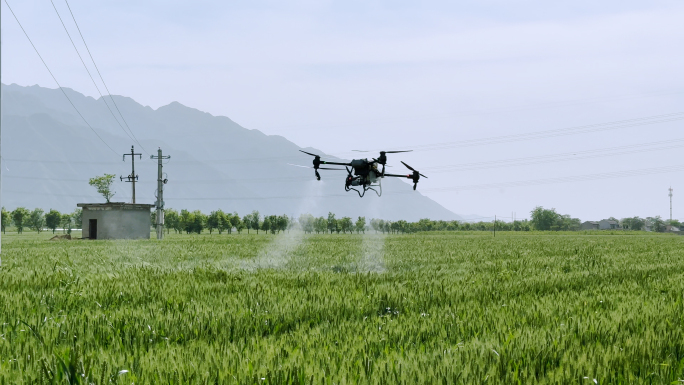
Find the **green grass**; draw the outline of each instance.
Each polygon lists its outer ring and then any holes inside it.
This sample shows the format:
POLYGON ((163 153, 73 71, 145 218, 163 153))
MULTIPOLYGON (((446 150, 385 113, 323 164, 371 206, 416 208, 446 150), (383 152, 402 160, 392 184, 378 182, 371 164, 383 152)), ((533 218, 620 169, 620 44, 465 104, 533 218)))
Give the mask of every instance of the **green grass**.
POLYGON ((561 383, 594 384, 641 383, 670 384, 684 378, 684 236, 650 234, 496 233, 428 233, 384 236, 334 235, 169 235, 165 241, 47 241, 52 233, 4 235, 0 273, 0 384, 81 383, 155 384, 160 383, 305 383, 324 384, 385 383, 561 383))

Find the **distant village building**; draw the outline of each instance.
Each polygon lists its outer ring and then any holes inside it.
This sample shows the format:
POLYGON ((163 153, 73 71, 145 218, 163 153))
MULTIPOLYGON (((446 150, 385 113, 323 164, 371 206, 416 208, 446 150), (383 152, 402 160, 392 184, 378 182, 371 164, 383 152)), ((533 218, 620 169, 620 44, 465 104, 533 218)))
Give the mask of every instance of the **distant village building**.
POLYGON ((612 220, 605 220, 605 219, 598 222, 599 226, 599 230, 601 230, 620 229, 620 227, 619 222, 612 220))
POLYGON ((595 221, 585 221, 580 225, 580 229, 583 230, 598 230, 599 228, 599 223, 595 221))
POLYGON ((151 230, 150 209, 155 206, 151 204, 133 204, 118 202, 112 202, 108 203, 99 203, 91 204, 81 203, 76 206, 83 208, 82 217, 82 238, 87 239, 149 239, 151 230))
POLYGON ((621 229, 619 222, 611 220, 602 220, 600 221, 586 221, 581 224, 580 227, 581 230, 602 230, 621 229))

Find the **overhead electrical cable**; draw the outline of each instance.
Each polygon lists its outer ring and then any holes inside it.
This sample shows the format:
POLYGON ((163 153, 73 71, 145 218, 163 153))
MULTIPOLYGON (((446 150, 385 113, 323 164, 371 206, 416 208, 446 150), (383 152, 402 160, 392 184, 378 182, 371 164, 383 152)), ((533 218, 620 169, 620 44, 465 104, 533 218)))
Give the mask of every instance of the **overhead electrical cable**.
MULTIPOLYGON (((477 190, 498 189, 512 187, 523 187, 552 184, 598 180, 622 178, 626 177, 641 176, 684 171, 684 165, 673 165, 670 166, 609 172, 561 177, 527 180, 482 184, 454 186, 448 187, 423 189, 418 193, 435 193, 451 191, 462 191, 477 190)), ((220 201, 243 200, 288 199, 308 199, 317 198, 348 197, 348 194, 332 194, 330 195, 310 195, 261 197, 257 196, 245 197, 207 197, 167 198, 171 201, 220 201)), ((411 190, 401 191, 386 192, 382 195, 415 194, 416 192, 411 190)), ((6 191, 12 193, 42 195, 57 195, 48 193, 19 191, 6 191)), ((64 196, 82 197, 84 195, 60 195, 64 196)))
POLYGON ((555 162, 573 161, 632 154, 638 153, 676 149, 684 147, 684 139, 675 139, 673 140, 656 142, 590 150, 570 152, 555 154, 490 161, 478 162, 450 165, 427 167, 421 169, 434 173, 466 171, 531 165, 555 162), (648 146, 660 145, 660 147, 650 147, 648 146), (618 151, 608 153, 608 151, 618 151))
MULTIPOLYGON (((527 157, 503 159, 488 161, 426 167, 421 169, 432 173, 453 172, 522 166, 558 162, 573 161, 616 156, 655 151, 662 151, 684 147, 684 138, 678 138, 669 140, 588 150, 527 157)), ((175 183, 208 183, 215 184, 233 181, 240 182, 247 181, 251 182, 258 181, 302 181, 311 179, 307 176, 302 178, 284 177, 269 178, 265 177, 255 178, 238 178, 199 180, 191 180, 175 183)), ((54 163, 77 164, 111 164, 106 162, 67 161, 3 158, 3 161, 23 163, 54 163)), ((195 160, 195 162, 183 162, 186 163, 203 163, 195 160)))
MULTIPOLYGON (((340 124, 331 124, 327 125, 313 124, 295 124, 275 126, 274 129, 288 129, 288 131, 299 131, 356 127, 381 124, 410 122, 416 120, 424 121, 427 120, 436 120, 464 116, 490 115, 494 113, 507 113, 539 109, 571 106, 604 101, 614 101, 653 97, 654 96, 665 96, 682 94, 684 91, 661 90, 661 91, 630 95, 596 97, 580 99, 538 103, 526 105, 497 108, 473 111, 464 111, 456 113, 434 115, 419 115, 359 121, 340 124)), ((262 131, 265 129, 258 129, 262 131)))
MULTIPOLYGON (((182 162, 185 164, 238 164, 271 163, 279 161, 289 161, 296 162, 308 157, 298 155, 290 156, 268 157, 251 158, 218 159, 203 161, 197 161, 189 160, 182 162)), ((609 129, 616 129, 628 126, 616 126, 617 123, 627 122, 631 122, 630 127, 660 123, 664 122, 663 118, 671 118, 674 120, 684 119, 684 112, 680 112, 626 120, 596 124, 580 127, 591 127, 610 126, 609 129)), ((511 136, 496 136, 492 137, 459 142, 440 143, 432 144, 432 146, 446 146, 452 144, 459 144, 462 146, 486 145, 492 142, 504 142, 511 136)), ((82 161, 78 160, 70 161, 44 160, 23 159, 5 159, 9 161, 44 163, 74 163, 95 164, 99 162, 82 161)), ((563 130, 577 130, 579 127, 569 127, 571 128, 558 129, 518 134, 520 136, 524 136, 524 140, 533 140, 538 138, 533 136, 542 133, 563 130)), ((663 144, 668 143, 678 143, 684 139, 674 139, 672 140, 639 144, 633 146, 646 146, 663 144)), ((471 165, 473 164, 459 164, 455 165, 435 166, 434 169, 440 168, 453 167, 457 168, 471 165)), ((581 153, 596 151, 606 151, 630 147, 624 146, 622 147, 606 148, 602 149, 583 151, 581 153)), ((502 162, 517 161, 521 159, 504 159, 496 162, 500 163, 502 162)), ((574 132, 574 131, 569 134, 581 134, 588 133, 588 131, 574 132)), ((568 155, 566 154, 548 155, 549 156, 557 156, 568 155)), ((330 156, 332 159, 337 157, 330 156)))
POLYGON ((86 42, 78 24, 67 0, 64 0, 68 8, 70 13, 84 44, 94 66, 106 90, 108 95, 113 103, 122 120, 132 135, 138 145, 142 148, 144 152, 149 154, 140 143, 135 136, 135 135, 125 119, 118 106, 103 78, 99 69, 86 42))
MULTIPOLYGON (((637 176, 649 175, 684 171, 684 165, 675 165, 671 166, 618 171, 594 174, 590 174, 562 177, 517 181, 486 184, 456 186, 440 188, 422 189, 421 193, 453 191, 484 190, 488 189, 514 187, 521 187, 552 184, 609 179, 637 176)), ((168 198, 168 200, 234 200, 267 199, 302 199, 319 198, 338 197, 349 196, 345 194, 334 194, 332 195, 304 196, 285 196, 263 197, 236 197, 214 198, 168 198)), ((416 192, 411 190, 403 191, 386 192, 382 195, 388 194, 392 195, 401 194, 415 194, 416 192)))
POLYGON ((86 124, 91 130, 113 153, 118 154, 95 130, 88 122, 75 105, 64 90, 50 69, 32 41, 10 6, 7 0, 4 0, 10 11, 37 54, 44 65, 57 85, 74 109, 86 124))
MULTIPOLYGON (((404 146, 415 151, 431 151, 445 149, 468 147, 486 145, 506 143, 517 141, 533 140, 564 136, 597 132, 653 124, 684 120, 684 112, 674 113, 622 120, 618 121, 556 129, 516 134, 489 137, 450 142, 435 143, 429 144, 404 146)), ((398 148, 402 146, 393 146, 398 148)))
POLYGON ((104 96, 102 94, 90 71, 84 61, 63 20, 56 7, 53 0, 50 0, 57 15, 79 58, 84 67, 88 74, 98 93, 105 104, 110 113, 115 120, 117 124, 122 130, 130 139, 134 141, 147 153, 147 152, 134 135, 132 131, 129 133, 121 124, 113 112, 104 96))

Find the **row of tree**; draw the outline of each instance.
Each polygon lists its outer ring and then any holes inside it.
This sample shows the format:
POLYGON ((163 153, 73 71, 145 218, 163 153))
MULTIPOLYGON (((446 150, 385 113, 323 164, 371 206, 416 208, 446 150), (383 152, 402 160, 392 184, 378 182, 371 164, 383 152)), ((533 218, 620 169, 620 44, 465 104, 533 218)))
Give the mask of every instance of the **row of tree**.
POLYGON ((19 207, 12 211, 8 211, 2 206, 1 213, 1 229, 4 233, 9 225, 14 225, 18 233, 22 233, 25 228, 40 232, 47 228, 55 232, 56 228, 61 228, 66 232, 70 233, 72 228, 81 228, 82 210, 79 208, 71 213, 62 213, 53 209, 46 213, 43 209, 37 208, 31 211, 24 207, 19 207))
MULTIPOLYGON (((213 211, 207 215, 198 210, 194 211, 168 209, 165 213, 165 226, 168 232, 172 230, 178 233, 200 233, 207 229, 210 233, 216 230, 219 234, 255 230, 274 234, 296 228, 307 233, 364 233, 368 231, 387 233, 412 233, 422 231, 576 231, 581 229, 581 221, 568 215, 559 214, 553 209, 545 209, 540 206, 531 211, 531 220, 466 222, 423 219, 416 222, 398 221, 388 221, 380 219, 367 220, 361 216, 354 220, 349 217, 337 218, 335 214, 329 213, 327 217, 315 217, 310 214, 302 214, 297 219, 284 215, 276 215, 262 216, 257 210, 242 217, 236 213, 227 213, 220 210, 213 211)), ((12 224, 20 234, 26 228, 39 232, 47 228, 55 232, 58 227, 70 233, 72 228, 80 229, 82 225, 82 212, 80 208, 71 213, 62 213, 53 209, 45 213, 43 209, 37 208, 32 211, 20 206, 11 212, 2 207, 2 232, 12 224)), ((619 219, 607 218, 619 223, 621 228, 636 231, 648 229, 657 232, 665 232, 668 224, 680 228, 682 224, 678 220, 666 221, 659 216, 643 218, 637 217, 619 219)), ((156 222, 155 211, 151 213, 152 227, 156 222)))
MULTIPOLYGON (((262 216, 256 211, 241 217, 236 213, 227 213, 220 210, 213 211, 207 215, 198 210, 192 211, 185 210, 177 211, 169 208, 165 212, 165 226, 168 232, 172 229, 178 233, 200 233, 205 229, 212 233, 215 229, 221 235, 224 231, 230 234, 234 229, 239 233, 246 229, 249 234, 250 230, 270 232, 274 234, 291 229, 296 224, 296 220, 286 215, 276 216, 278 215, 262 216)), ((151 222, 153 226, 156 222, 156 213, 153 212, 151 216, 151 222)))

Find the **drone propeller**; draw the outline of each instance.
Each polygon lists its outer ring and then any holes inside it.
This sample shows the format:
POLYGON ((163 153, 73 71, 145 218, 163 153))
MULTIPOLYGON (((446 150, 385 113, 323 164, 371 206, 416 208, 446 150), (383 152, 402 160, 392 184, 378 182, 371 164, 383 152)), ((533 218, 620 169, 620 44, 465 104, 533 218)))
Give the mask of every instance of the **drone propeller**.
MULTIPOLYGON (((329 170, 335 170, 344 171, 344 169, 337 168, 319 167, 316 169, 329 170)), ((304 168, 308 168, 310 169, 314 167, 298 165, 294 164, 289 164, 288 162, 288 165, 298 167, 304 168)))
MULTIPOLYGON (((381 155, 383 153, 399 153, 408 152, 412 152, 412 150, 403 150, 399 151, 380 151, 381 155)), ((350 151, 356 152, 360 152, 365 153, 370 152, 372 151, 360 150, 352 150, 350 151)))
MULTIPOLYGON (((407 164, 402 161, 400 162, 405 165, 408 169, 417 173, 417 171, 407 164)), ((419 173, 417 174, 427 179, 428 178, 424 175, 419 173)))
POLYGON ((416 190, 416 187, 419 180, 421 176, 425 178, 428 178, 404 162, 402 161, 400 162, 406 167, 413 172, 412 177, 410 174, 409 177, 413 180, 414 184, 413 189, 416 190))
POLYGON ((304 153, 315 157, 319 157, 320 159, 320 156, 315 154, 310 153, 302 150, 299 150, 299 151, 304 153))
POLYGON ((320 175, 318 172, 319 166, 321 163, 320 156, 315 154, 310 153, 302 150, 299 150, 299 151, 309 155, 314 156, 313 164, 315 171, 315 173, 317 180, 320 180, 320 175))

